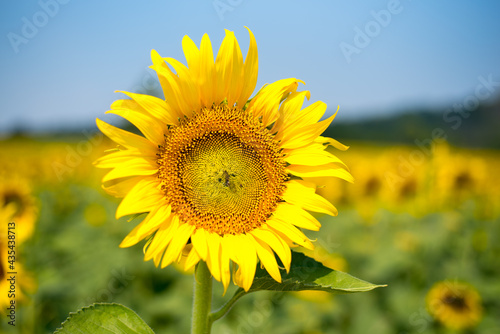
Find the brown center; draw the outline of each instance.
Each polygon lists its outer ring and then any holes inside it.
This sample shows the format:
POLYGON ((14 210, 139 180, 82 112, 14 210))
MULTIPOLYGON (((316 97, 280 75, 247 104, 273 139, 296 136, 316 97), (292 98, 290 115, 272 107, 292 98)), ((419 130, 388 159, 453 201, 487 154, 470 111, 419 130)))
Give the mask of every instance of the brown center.
POLYGON ((203 110, 189 119, 183 120, 179 126, 170 129, 158 154, 159 171, 158 176, 167 200, 172 205, 172 209, 183 221, 220 235, 245 233, 261 226, 273 212, 283 193, 287 176, 281 151, 272 134, 256 119, 239 109, 222 106, 203 110))

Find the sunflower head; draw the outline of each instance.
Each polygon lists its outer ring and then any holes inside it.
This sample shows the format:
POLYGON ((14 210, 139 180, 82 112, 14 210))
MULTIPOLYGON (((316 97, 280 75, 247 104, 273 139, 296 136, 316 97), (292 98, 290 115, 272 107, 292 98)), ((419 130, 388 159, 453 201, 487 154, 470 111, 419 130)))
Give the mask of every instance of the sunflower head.
POLYGON ((172 209, 178 213, 180 219, 191 222, 195 226, 220 235, 230 234, 234 235, 249 232, 263 224, 275 209, 283 193, 287 176, 282 151, 267 129, 263 128, 259 122, 241 109, 223 105, 203 109, 177 127, 168 131, 163 144, 159 146, 158 161, 158 178, 161 184, 161 188, 167 198, 171 198, 172 209))
POLYGON ((213 276, 227 288, 233 270, 235 282, 246 290, 250 289, 258 261, 276 281, 281 281, 277 257, 288 271, 291 259, 290 247, 299 245, 310 249, 314 247, 301 229, 319 230, 320 224, 308 211, 335 215, 337 211, 333 205, 316 193, 316 184, 312 181, 322 177, 336 177, 352 181, 351 176, 341 161, 325 149, 330 145, 343 150, 348 148, 333 139, 320 136, 336 115, 318 123, 326 110, 326 105, 319 101, 302 110, 303 98, 309 98, 309 92, 296 91, 301 81, 293 78, 281 80, 265 86, 250 99, 256 85, 258 66, 257 45, 250 30, 250 45, 245 61, 233 32, 228 30, 215 59, 209 37, 204 34, 199 47, 187 36, 181 41, 188 66, 172 58, 161 58, 156 51, 152 52, 152 68, 157 72, 166 100, 151 96, 124 92, 130 99, 114 101, 109 112, 122 116, 136 126, 144 136, 134 135, 97 119, 97 124, 101 131, 118 144, 117 150, 97 160, 97 167, 113 169, 103 177, 103 187, 110 193, 123 199, 117 210, 117 217, 140 213, 148 213, 120 245, 127 248, 146 238, 145 260, 153 259, 156 265, 162 267, 181 261, 187 271, 201 261, 206 262, 213 276))
MULTIPOLYGON (((0 206, 5 211, 11 212, 11 216, 10 221, 15 222, 16 226, 17 239, 18 243, 23 242, 30 237, 33 233, 38 215, 38 207, 37 202, 31 193, 31 188, 28 182, 24 178, 16 177, 9 179, 2 177, 0 180, 0 206)), ((6 230, 4 234, 8 234, 6 230)))
MULTIPOLYGON (((8 240, 8 234, 9 222, 15 222, 14 218, 18 210, 18 206, 13 202, 5 203, 0 196, 0 222, 3 222, 0 226, 0 314, 6 314, 8 310, 7 308, 11 303, 11 298, 12 290, 11 283, 7 278, 8 273, 12 273, 9 263, 11 260, 11 256, 8 240)), ((15 281, 16 301, 21 303, 27 300, 28 296, 24 293, 33 293, 36 289, 36 284, 32 275, 28 271, 24 270, 22 263, 16 263, 15 267, 17 279, 15 281)), ((18 226, 16 222, 16 233, 18 226)))
POLYGON ((468 284, 463 282, 449 281, 443 281, 435 284, 429 292, 427 296, 427 307, 432 316, 447 327, 453 329, 462 329, 475 326, 480 321, 482 314, 481 298, 475 288, 468 284))

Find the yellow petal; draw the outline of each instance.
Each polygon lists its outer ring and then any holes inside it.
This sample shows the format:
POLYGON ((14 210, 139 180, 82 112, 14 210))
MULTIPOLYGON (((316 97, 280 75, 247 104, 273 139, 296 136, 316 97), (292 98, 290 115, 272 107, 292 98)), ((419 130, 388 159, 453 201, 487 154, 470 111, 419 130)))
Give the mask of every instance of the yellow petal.
MULTIPOLYGON (((327 105, 319 100, 311 105, 301 110, 297 109, 289 113, 291 116, 289 120, 286 124, 286 128, 290 133, 297 129, 305 126, 315 124, 319 121, 326 111, 327 105)), ((336 113, 334 113, 332 120, 336 117, 336 113)))
POLYGON ((182 92, 182 98, 183 102, 186 107, 186 111, 183 113, 189 115, 193 111, 199 111, 201 106, 200 101, 200 97, 196 81, 193 81, 193 76, 190 71, 186 66, 175 59, 171 58, 164 58, 174 69, 176 71, 178 78, 178 83, 182 92))
MULTIPOLYGON (((143 228, 144 221, 143 221, 134 228, 124 239, 120 244, 119 246, 120 248, 124 248, 132 246, 138 243, 143 238, 139 238, 137 235, 139 229, 143 228)), ((156 232, 155 231, 154 229, 151 233, 152 233, 156 232)))
MULTIPOLYGON (((177 124, 177 120, 171 113, 167 111, 167 105, 164 100, 159 100, 163 102, 164 106, 160 103, 158 106, 154 103, 155 99, 153 99, 149 102, 155 104, 153 107, 147 110, 140 105, 139 103, 132 99, 121 99, 114 101, 111 105, 111 109, 124 109, 143 114, 148 115, 166 124, 177 124)), ((142 101, 143 105, 147 102, 142 101)), ((136 98, 141 98, 139 93, 139 96, 136 98)), ((149 106, 149 104, 146 105, 149 106)))
POLYGON ((237 252, 237 260, 239 267, 240 273, 239 277, 236 277, 240 286, 246 291, 248 291, 252 285, 255 274, 257 261, 257 255, 255 247, 255 243, 246 235, 235 235, 234 237, 237 243, 242 251, 237 252))
POLYGON ((162 203, 162 201, 166 203, 164 195, 158 188, 158 181, 154 178, 144 178, 136 184, 124 198, 118 207, 116 213, 116 218, 118 219, 123 216, 138 213, 148 212, 152 210, 162 203))
POLYGON ((153 167, 156 165, 156 158, 152 156, 144 156, 140 151, 132 149, 133 150, 122 150, 116 151, 101 157, 94 162, 94 165, 99 168, 108 168, 123 167, 120 165, 125 164, 135 165, 138 164, 146 164, 153 167))
POLYGON ((271 231, 267 230, 260 228, 262 229, 255 229, 248 233, 256 239, 256 241, 268 244, 279 257, 285 267, 287 272, 288 272, 290 268, 291 258, 291 250, 286 244, 282 242, 281 238, 271 231))
POLYGON ((337 177, 352 183, 354 182, 352 175, 342 167, 335 163, 331 163, 323 165, 313 166, 291 165, 286 168, 287 171, 294 175, 304 178, 311 177, 309 178, 318 177, 337 177))
POLYGON ((330 145, 340 150, 345 151, 350 147, 343 144, 332 138, 319 136, 315 141, 316 142, 323 144, 330 145))
POLYGON ((120 116, 124 118, 137 127, 147 139, 154 143, 154 144, 159 145, 164 143, 164 135, 167 129, 166 124, 157 120, 152 117, 142 113, 135 112, 131 110, 123 109, 114 109, 106 112, 107 113, 112 113, 120 116))
POLYGON ((215 62, 218 84, 216 88, 217 93, 215 103, 223 100, 227 98, 228 105, 231 106, 236 102, 241 92, 243 85, 243 80, 242 76, 243 68, 243 59, 239 45, 232 31, 226 30, 226 35, 221 45, 215 62))
POLYGON ((123 162, 105 175, 102 180, 102 182, 107 182, 111 180, 116 179, 127 177, 140 175, 149 176, 154 174, 158 171, 158 166, 151 162, 144 159, 138 158, 133 159, 129 159, 123 162))
POLYGON ((230 235, 226 235, 222 238, 221 243, 220 259, 221 267, 221 281, 224 287, 224 294, 225 294, 229 285, 230 281, 231 274, 230 271, 230 257, 229 255, 231 251, 227 246, 227 238, 233 237, 230 235))
POLYGON ((291 78, 289 79, 283 79, 275 82, 264 87, 260 91, 250 102, 248 109, 256 118, 262 117, 262 122, 265 127, 269 126, 279 118, 279 106, 282 99, 292 92, 296 91, 299 82, 304 83, 296 78, 291 78))
MULTIPOLYGON (((130 97, 134 101, 141 107, 153 116, 158 119, 168 124, 177 124, 177 119, 176 114, 172 114, 168 107, 168 104, 163 100, 159 98, 149 95, 143 94, 139 94, 123 91, 115 91, 120 92, 130 97)), ((117 105, 112 104, 112 109, 119 109, 117 105)))
POLYGON ((209 232, 206 236, 207 236, 208 249, 207 264, 213 276, 217 281, 221 281, 220 260, 219 262, 220 256, 220 250, 221 238, 218 234, 209 232))
POLYGON ((257 254, 262 264, 271 277, 281 284, 281 280, 282 282, 281 276, 274 252, 272 250, 268 245, 259 240, 255 239, 254 238, 257 254))
POLYGON ((250 97, 256 86, 258 74, 258 54, 256 41, 254 36, 252 32, 249 28, 245 27, 249 31, 250 41, 249 47, 243 68, 243 77, 241 81, 243 85, 242 90, 237 102, 237 107, 242 108, 250 97))
POLYGON ((295 205, 291 204, 284 202, 286 203, 280 203, 273 214, 273 216, 282 221, 288 222, 298 227, 316 231, 320 229, 321 225, 318 220, 306 211, 295 205))
POLYGON ((135 101, 131 99, 118 99, 120 100, 115 100, 111 105, 111 109, 125 109, 135 111, 140 113, 144 113, 149 114, 149 112, 145 109, 138 103, 135 101))
POLYGON ((204 34, 201 41, 200 48, 200 69, 199 80, 200 94, 202 102, 205 107, 211 107, 213 103, 218 104, 223 101, 216 100, 217 78, 215 71, 215 65, 212 46, 208 35, 204 34))
POLYGON ((154 236, 145 253, 145 261, 148 261, 160 253, 164 253, 172 239, 176 234, 180 224, 178 217, 175 215, 170 215, 167 220, 164 224, 160 225, 160 227, 154 236))
MULTIPOLYGON (((290 149, 302 147, 307 145, 313 143, 316 138, 322 133, 326 130, 335 117, 335 115, 333 115, 327 119, 320 122, 295 128, 288 127, 282 130, 281 129, 282 137, 281 147, 290 149)), ((324 104, 324 108, 326 109, 326 104, 324 104)))
POLYGON ((295 149, 286 149, 282 152, 286 154, 284 158, 286 162, 296 165, 304 165, 308 166, 323 165, 330 163, 335 163, 346 167, 346 165, 337 157, 329 152, 324 150, 325 146, 317 143, 313 143, 304 147, 295 149))
POLYGON ((178 258, 190 237, 192 233, 196 226, 186 223, 182 223, 177 230, 165 253, 161 265, 161 269, 167 266, 178 258))
POLYGON ((314 249, 314 247, 309 239, 305 235, 302 231, 287 222, 282 221, 275 217, 267 220, 267 225, 283 236, 289 239, 295 243, 308 249, 314 249))
POLYGON ((283 126, 293 124, 297 116, 301 109, 304 102, 304 98, 310 99, 310 91, 301 91, 299 92, 295 91, 290 93, 282 103, 279 109, 280 116, 272 130, 273 133, 282 129, 283 126))
POLYGON ((284 193, 283 198, 286 202, 296 205, 306 210, 324 213, 334 216, 338 214, 337 210, 331 203, 321 196, 315 193, 315 185, 304 181, 291 180, 286 183, 287 188, 284 193))
POLYGON ((155 267, 158 267, 163 256, 164 252, 158 252, 153 258, 154 263, 155 267))
POLYGON ((198 253, 195 249, 194 246, 189 253, 184 265, 184 270, 187 271, 188 271, 196 265, 201 259, 198 253))
POLYGON ((182 100, 182 92, 178 82, 179 78, 173 73, 160 55, 155 50, 151 50, 151 57, 153 64, 151 68, 156 71, 164 93, 166 108, 175 119, 184 117, 184 115, 191 116, 185 113, 187 109, 182 100))
POLYGON ((171 214, 171 205, 166 206, 164 205, 156 208, 147 215, 145 219, 132 230, 121 243, 119 247, 123 248, 128 247, 134 245, 141 240, 148 236, 152 234, 158 229, 160 225, 166 222, 169 218, 171 214))
POLYGON ((200 72, 200 52, 195 43, 186 35, 182 40, 182 46, 185 57, 189 68, 191 72, 197 79, 200 72))
POLYGON ((102 188, 109 194, 116 197, 121 198, 125 196, 138 182, 144 178, 144 176, 134 176, 136 177, 131 177, 115 180, 105 183, 103 183, 102 188))
POLYGON ((207 261, 208 249, 207 233, 204 229, 200 228, 195 231, 192 236, 192 242, 193 246, 197 251, 202 260, 206 262, 207 261))
POLYGON ((100 119, 96 119, 96 123, 99 129, 108 137, 116 143, 126 148, 130 149, 134 149, 138 150, 142 152, 147 156, 156 156, 157 150, 157 146, 142 136, 136 135, 127 131, 120 129, 102 121, 100 119))

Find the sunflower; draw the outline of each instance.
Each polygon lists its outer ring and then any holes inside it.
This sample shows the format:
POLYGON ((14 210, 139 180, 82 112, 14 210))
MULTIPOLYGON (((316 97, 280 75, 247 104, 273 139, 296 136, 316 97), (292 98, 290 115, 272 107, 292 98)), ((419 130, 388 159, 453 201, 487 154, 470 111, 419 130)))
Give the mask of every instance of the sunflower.
POLYGON ((489 177, 487 161, 479 154, 464 150, 452 149, 447 144, 443 144, 436 147, 434 156, 435 172, 435 192, 438 200, 445 205, 450 205, 454 207, 466 200, 475 198, 487 189, 491 187, 492 181, 489 177))
POLYGON ((337 114, 319 122, 326 109, 326 104, 318 101, 303 109, 304 98, 310 98, 309 91, 297 91, 300 80, 293 78, 280 80, 265 86, 249 101, 257 82, 258 60, 256 41, 249 29, 250 43, 245 62, 233 32, 227 31, 215 60, 208 35, 204 34, 199 49, 187 35, 181 40, 187 66, 172 58, 162 58, 154 49, 151 53, 153 68, 157 73, 166 100, 151 96, 124 92, 130 99, 114 101, 109 112, 121 116, 137 127, 144 136, 133 134, 96 119, 99 129, 119 146, 116 150, 96 161, 97 168, 114 168, 103 177, 103 188, 117 197, 124 197, 116 212, 116 218, 141 213, 148 213, 122 242, 120 247, 129 247, 146 238, 145 261, 153 259, 156 266, 164 267, 181 260, 188 249, 184 267, 187 271, 201 261, 205 261, 213 277, 228 287, 232 270, 235 283, 247 290, 252 284, 258 260, 276 281, 281 282, 277 255, 288 272, 292 256, 289 248, 298 245, 311 249, 313 245, 300 229, 319 230, 320 224, 308 211, 337 215, 337 210, 331 203, 316 193, 316 185, 308 179, 315 177, 337 177, 352 181, 352 177, 338 158, 325 150, 330 145, 342 150, 348 148, 333 139, 320 136, 337 114))
POLYGON ((10 271, 8 247, 4 242, 0 242, 0 313, 8 313, 7 307, 11 306, 11 302, 13 299, 17 303, 25 303, 29 301, 29 294, 36 292, 37 285, 32 273, 24 269, 24 265, 17 260, 15 264, 15 274, 12 274, 12 269, 10 271), (15 296, 11 294, 15 290, 15 296), (13 288, 11 283, 15 284, 13 288), (14 280, 10 280, 13 278, 14 276, 14 280))
POLYGON ((26 292, 30 293, 34 292, 36 288, 36 284, 32 276, 28 271, 24 270, 23 266, 19 261, 18 255, 14 263, 8 261, 12 260, 10 251, 12 251, 14 247, 18 246, 18 242, 14 245, 8 243, 9 239, 8 231, 10 222, 14 222, 13 218, 17 210, 15 203, 5 203, 0 199, 0 283, 0 313, 4 314, 9 312, 8 308, 11 304, 12 300, 22 303, 28 300, 26 292), (12 294, 15 290, 15 296, 12 294))
POLYGON ((33 233, 38 215, 38 207, 35 199, 32 195, 31 188, 28 181, 20 177, 15 177, 8 179, 1 177, 0 180, 0 202, 2 207, 10 206, 9 210, 13 210, 11 220, 16 223, 16 240, 18 244, 23 242, 27 239, 30 238, 33 233))
POLYGON ((468 283, 452 281, 443 281, 435 284, 429 292, 426 300, 428 309, 432 316, 449 328, 458 330, 475 326, 480 321, 482 314, 481 298, 475 288, 468 283))

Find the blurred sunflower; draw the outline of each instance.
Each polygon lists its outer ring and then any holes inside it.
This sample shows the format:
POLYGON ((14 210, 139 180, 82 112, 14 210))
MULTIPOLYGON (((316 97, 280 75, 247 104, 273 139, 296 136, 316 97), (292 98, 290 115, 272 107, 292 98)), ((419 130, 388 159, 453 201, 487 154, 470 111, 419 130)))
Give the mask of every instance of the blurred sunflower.
POLYGON ((447 327, 453 329, 462 329, 475 326, 480 321, 482 314, 481 298, 475 288, 469 284, 463 282, 443 281, 435 284, 431 289, 427 295, 426 301, 428 310, 431 315, 447 327))
POLYGON ((381 197, 382 201, 390 211, 400 213, 409 213, 414 216, 421 217, 430 212, 431 203, 429 203, 428 190, 429 159, 422 153, 415 159, 415 150, 403 147, 397 147, 386 151, 385 157, 387 172, 383 172, 387 187, 382 187, 381 197))
POLYGON ((350 165, 354 167, 351 172, 356 178, 356 183, 353 187, 349 187, 351 200, 354 202, 359 214, 362 218, 362 222, 367 225, 371 225, 377 223, 377 213, 386 203, 381 201, 381 196, 384 192, 386 186, 384 178, 384 174, 390 167, 386 154, 373 147, 365 147, 362 151, 358 151, 356 155, 349 160, 350 165))
POLYGON ((38 214, 38 207, 35 198, 32 196, 30 184, 25 180, 19 177, 15 177, 8 179, 2 177, 0 180, 0 203, 3 203, 3 206, 10 206, 13 211, 11 219, 16 223, 16 239, 17 243, 21 243, 30 237, 33 233, 38 214))
POLYGON ((437 200, 445 205, 447 204, 453 206, 466 200, 473 198, 490 187, 491 181, 487 168, 488 165, 481 156, 476 153, 472 154, 466 151, 452 151, 447 144, 443 144, 436 147, 434 156, 435 172, 435 195, 438 196, 437 200))
POLYGON ((182 44, 188 67, 173 58, 162 58, 156 51, 152 51, 152 68, 157 72, 166 100, 150 96, 125 92, 131 99, 117 101, 112 104, 110 113, 120 115, 136 126, 145 137, 133 134, 110 125, 98 119, 97 124, 101 131, 120 146, 115 151, 97 160, 96 165, 101 168, 113 168, 103 179, 103 187, 110 193, 123 199, 116 212, 117 217, 147 212, 147 216, 121 243, 120 247, 129 247, 146 238, 145 260, 153 259, 156 266, 164 267, 181 259, 186 244, 192 247, 185 260, 185 270, 191 268, 201 260, 206 262, 214 278, 228 287, 231 274, 231 261, 239 266, 233 266, 235 283, 247 290, 252 284, 258 259, 276 281, 282 281, 275 252, 287 271, 290 267, 291 257, 290 246, 299 245, 312 249, 313 245, 300 228, 318 230, 321 224, 306 210, 336 215, 338 211, 331 203, 316 193, 316 185, 308 180, 313 177, 337 177, 352 181, 352 177, 339 159, 325 150, 329 144, 344 151, 347 147, 332 139, 320 136, 336 115, 318 123, 326 110, 324 102, 317 102, 301 110, 305 97, 309 99, 311 93, 297 90, 299 80, 293 78, 280 80, 264 87, 249 101, 257 80, 258 58, 255 38, 249 29, 250 44, 245 62, 233 32, 228 30, 214 62, 210 38, 204 34, 199 48, 185 35, 182 44))
MULTIPOLYGON (((34 292, 36 288, 36 284, 31 274, 23 268, 22 264, 20 263, 18 254, 16 252, 16 259, 14 263, 14 267, 10 269, 9 262, 9 251, 14 247, 18 246, 19 242, 16 237, 16 245, 14 246, 8 244, 8 222, 14 222, 13 218, 17 209, 15 203, 5 203, 0 199, 0 229, 0 313, 7 313, 7 307, 10 306, 11 300, 15 300, 18 303, 24 303, 27 299, 26 292, 30 293, 34 292), (9 272, 15 272, 14 289, 12 289, 9 272), (12 294, 11 290, 15 290, 15 298, 12 294)), ((17 225, 15 230, 17 233, 17 225)))

